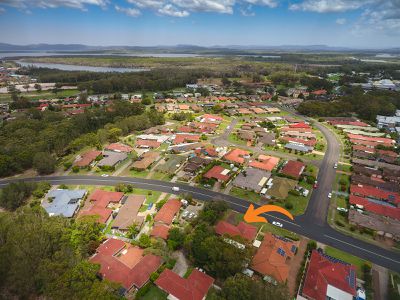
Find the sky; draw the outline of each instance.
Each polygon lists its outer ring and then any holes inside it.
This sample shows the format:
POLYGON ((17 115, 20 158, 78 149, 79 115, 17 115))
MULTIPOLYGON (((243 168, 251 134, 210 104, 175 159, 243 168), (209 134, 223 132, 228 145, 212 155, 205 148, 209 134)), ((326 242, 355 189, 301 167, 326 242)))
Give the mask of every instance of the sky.
POLYGON ((22 45, 37 43, 60 43, 67 44, 74 43, 103 46, 113 45, 148 46, 186 44, 203 46, 228 45, 259 45, 268 46, 291 45, 323 45, 362 48, 400 47, 400 0, 0 0, 0 42, 22 45))

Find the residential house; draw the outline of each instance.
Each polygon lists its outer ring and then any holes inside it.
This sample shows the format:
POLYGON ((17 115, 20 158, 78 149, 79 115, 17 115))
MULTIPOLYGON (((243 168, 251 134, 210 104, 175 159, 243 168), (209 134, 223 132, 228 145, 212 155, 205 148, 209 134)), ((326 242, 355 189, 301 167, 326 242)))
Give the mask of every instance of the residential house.
POLYGON ((262 275, 264 280, 275 284, 276 282, 285 283, 287 280, 289 275, 290 265, 292 260, 296 254, 299 245, 299 241, 294 241, 269 233, 265 233, 264 238, 250 264, 250 268, 256 272, 262 275))
POLYGON ((132 164, 132 168, 136 170, 142 171, 147 169, 155 162, 159 159, 160 155, 160 153, 159 152, 149 151, 144 153, 132 164))
POLYGON ((244 239, 250 242, 252 242, 255 238, 257 234, 257 227, 254 226, 246 223, 245 222, 241 222, 236 226, 229 223, 223 220, 219 221, 215 227, 215 232, 220 235, 227 235, 232 237, 239 236, 244 239))
POLYGON ((110 151, 118 152, 129 153, 133 151, 133 148, 127 145, 120 143, 113 143, 109 145, 104 149, 110 151))
POLYGON ((79 208, 81 201, 85 196, 87 191, 83 189, 79 190, 58 189, 56 190, 50 190, 47 194, 46 198, 41 203, 42 206, 50 216, 63 216, 69 218, 73 217, 79 208))
POLYGON ((272 178, 267 182, 268 189, 265 196, 266 197, 270 199, 278 199, 283 200, 287 198, 288 196, 289 191, 294 189, 297 185, 297 181, 290 179, 276 176, 272 178))
POLYGON ((232 184, 237 187, 247 190, 253 191, 257 193, 259 193, 265 185, 271 175, 271 172, 262 170, 261 169, 251 168, 247 168, 246 170, 240 173, 239 174, 234 180, 232 184))
POLYGON ((324 300, 329 299, 351 300, 355 299, 356 293, 356 268, 352 265, 314 250, 313 249, 311 256, 306 272, 305 278, 301 290, 299 294, 303 297, 302 299, 324 300))
POLYGON ((112 229, 115 229, 124 232, 128 231, 130 226, 134 224, 139 227, 143 225, 144 217, 142 216, 138 216, 139 209, 147 198, 143 195, 131 195, 122 200, 123 204, 119 209, 118 214, 114 220, 112 224, 112 229))
POLYGON ((81 168, 90 166, 96 159, 102 155, 102 151, 92 150, 87 152, 86 151, 83 155, 79 155, 75 161, 73 166, 77 166, 81 168))
POLYGON ((100 270, 99 272, 102 278, 114 282, 120 283, 126 292, 135 289, 139 289, 145 285, 149 280, 151 274, 156 271, 162 264, 162 258, 152 254, 145 255, 143 249, 131 245, 117 239, 112 238, 107 240, 99 246, 95 253, 89 260, 93 263, 100 264, 100 270))
POLYGON ((227 161, 233 163, 239 164, 243 164, 245 161, 245 159, 249 158, 250 152, 248 151, 236 148, 227 153, 223 158, 227 161))
POLYGON ((101 190, 95 190, 90 196, 81 210, 78 216, 93 215, 99 216, 98 222, 105 224, 109 220, 113 212, 113 208, 109 206, 120 204, 119 203, 124 195, 122 192, 113 192, 101 190))
POLYGON ((218 165, 214 166, 203 175, 204 178, 210 179, 214 179, 218 181, 218 182, 222 182, 224 183, 228 182, 231 176, 229 175, 230 171, 230 170, 218 165))
POLYGON ((98 162, 97 166, 100 167, 116 167, 120 162, 124 161, 128 157, 126 153, 117 152, 109 151, 104 151, 103 154, 103 158, 98 162))
POLYGON ((299 161, 297 161, 289 160, 284 166, 281 171, 281 173, 287 176, 289 176, 296 179, 299 179, 305 168, 305 164, 299 161))
POLYGON ((280 159, 279 158, 267 155, 258 155, 260 156, 256 159, 258 160, 250 161, 249 166, 263 170, 271 172, 277 165, 278 164, 280 159))
POLYGON ((187 278, 183 278, 169 269, 165 269, 154 283, 161 289, 169 294, 168 299, 191 300, 205 300, 209 289, 213 285, 214 279, 208 275, 196 269, 193 270, 187 278))

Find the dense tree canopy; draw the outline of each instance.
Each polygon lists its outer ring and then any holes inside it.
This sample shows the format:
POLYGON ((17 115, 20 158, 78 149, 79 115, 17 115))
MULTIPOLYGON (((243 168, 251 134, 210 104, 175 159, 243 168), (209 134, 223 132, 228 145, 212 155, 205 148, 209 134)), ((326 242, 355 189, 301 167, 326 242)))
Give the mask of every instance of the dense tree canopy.
POLYGON ((100 281, 96 275, 99 269, 99 265, 94 265, 86 261, 88 257, 99 244, 102 238, 101 226, 91 217, 86 217, 76 221, 60 217, 49 217, 38 205, 32 208, 24 207, 13 213, 0 213, 0 289, 2 293, 21 298, 28 298, 42 295, 46 297, 57 299, 118 299, 118 286, 107 281, 100 281))

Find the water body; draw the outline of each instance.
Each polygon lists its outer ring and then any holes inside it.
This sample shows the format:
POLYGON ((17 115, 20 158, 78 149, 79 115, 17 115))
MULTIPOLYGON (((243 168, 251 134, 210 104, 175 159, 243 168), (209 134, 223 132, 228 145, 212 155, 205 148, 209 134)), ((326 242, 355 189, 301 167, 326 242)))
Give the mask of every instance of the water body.
POLYGON ((121 73, 134 72, 139 72, 148 71, 151 69, 139 68, 127 68, 103 67, 99 67, 79 65, 62 64, 50 63, 38 63, 32 62, 16 61, 19 65, 28 67, 31 66, 39 68, 46 68, 62 70, 67 71, 79 71, 102 72, 117 72, 121 73))

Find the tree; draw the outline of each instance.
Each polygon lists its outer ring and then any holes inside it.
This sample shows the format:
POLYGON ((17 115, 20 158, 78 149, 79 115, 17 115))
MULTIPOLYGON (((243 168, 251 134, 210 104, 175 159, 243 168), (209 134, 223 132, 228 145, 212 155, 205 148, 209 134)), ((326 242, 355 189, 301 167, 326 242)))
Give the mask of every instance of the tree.
POLYGON ((219 294, 223 299, 248 300, 246 299, 259 300, 285 300, 290 298, 287 287, 285 285, 279 284, 277 286, 271 285, 267 285, 264 283, 257 280, 254 280, 242 274, 238 274, 233 277, 228 278, 225 282, 219 294))
POLYGON ((23 87, 26 91, 27 92, 28 92, 30 85, 28 84, 24 84, 23 87))
POLYGON ((140 229, 136 223, 132 223, 134 224, 131 224, 128 228, 127 236, 130 238, 134 238, 140 231, 140 229))
POLYGON ((170 229, 169 232, 167 243, 169 248, 172 250, 174 250, 178 249, 182 247, 185 239, 185 235, 182 230, 179 230, 181 229, 175 227, 175 228, 170 229))
POLYGON ((40 84, 36 83, 34 84, 34 88, 35 88, 37 92, 41 92, 42 90, 42 88, 40 84))
POLYGON ((33 159, 33 166, 39 174, 44 175, 53 173, 55 170, 56 163, 56 159, 50 154, 46 152, 40 152, 36 153, 33 159))
POLYGON ((211 225, 213 225, 221 218, 228 207, 225 201, 211 201, 210 202, 206 202, 202 211, 200 212, 198 220, 200 222, 205 222, 211 225))
POLYGON ((143 248, 147 248, 151 246, 151 240, 149 236, 145 234, 142 234, 139 239, 139 246, 143 248))
POLYGON ((14 210, 23 205, 32 194, 36 187, 36 183, 16 182, 15 183, 11 183, 5 187, 0 191, 0 206, 10 210, 14 210))

